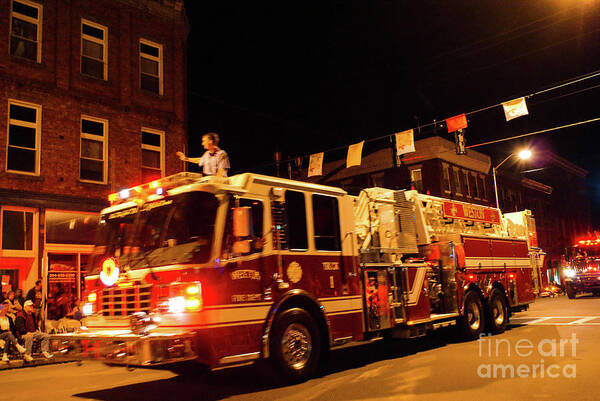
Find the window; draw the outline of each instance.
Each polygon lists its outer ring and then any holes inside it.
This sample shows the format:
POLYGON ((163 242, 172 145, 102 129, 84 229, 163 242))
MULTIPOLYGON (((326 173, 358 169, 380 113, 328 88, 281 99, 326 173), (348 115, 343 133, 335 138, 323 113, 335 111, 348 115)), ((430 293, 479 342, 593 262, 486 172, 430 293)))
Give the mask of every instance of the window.
POLYGON ((305 205, 304 194, 301 192, 287 190, 285 193, 286 213, 287 219, 288 249, 293 250, 307 250, 308 246, 307 241, 306 212, 305 205))
POLYGON ((152 92, 161 95, 163 94, 163 86, 162 45, 158 44, 142 39, 140 39, 140 88, 144 90, 152 92))
POLYGON ((226 259, 234 255, 234 241, 246 238, 250 243, 249 252, 252 253, 260 252, 263 248, 263 202, 259 200, 249 199, 240 199, 231 201, 227 216, 223 245, 223 257, 226 259), (235 206, 243 207, 247 207, 251 208, 250 236, 241 238, 235 238, 233 235, 233 210, 235 206))
POLYGON ((469 197, 471 197, 472 196, 471 187, 469 180, 469 174, 467 171, 463 170, 462 171, 462 177, 463 187, 465 190, 465 194, 469 197))
POLYGON ((462 187, 459 176, 459 170, 455 168, 453 168, 453 177, 454 181, 455 193, 458 195, 462 195, 463 191, 462 192, 462 187))
POLYGON ((315 246, 316 250, 333 251, 340 251, 340 232, 338 204, 337 198, 333 197, 314 194, 312 197, 313 205, 314 236, 315 246))
POLYGON ((477 175, 473 173, 471 173, 469 177, 471 185, 472 192, 474 197, 477 199, 481 198, 480 197, 480 191, 478 183, 477 175))
POLYGON ((164 132, 143 128, 142 129, 142 142, 141 146, 142 158, 142 182, 149 182, 164 176, 164 132))
POLYGON ((9 101, 9 117, 7 153, 7 159, 6 170, 10 172, 39 175, 40 155, 41 106, 17 101, 9 101))
POLYGON ((98 79, 107 80, 107 28, 101 25, 90 22, 82 19, 81 24, 81 73, 98 79))
POLYGON ((478 187, 479 198, 482 199, 486 199, 486 194, 485 181, 484 177, 480 175, 477 178, 479 184, 478 187))
POLYGON ((93 214, 63 211, 46 210, 45 217, 46 238, 46 243, 73 244, 94 244, 94 238, 99 219, 98 214, 93 214))
POLYGON ((450 175, 450 170, 448 165, 444 164, 442 165, 443 187, 443 188, 445 192, 451 192, 450 175))
POLYGON ((2 209, 2 250, 23 251, 33 251, 34 229, 34 213, 29 211, 5 209, 2 209))
POLYGON ((16 1, 12 0, 10 39, 10 54, 17 57, 23 58, 40 63, 41 59, 42 5, 24 0, 16 1))
POLYGON ((90 117, 82 117, 81 122, 81 140, 80 163, 80 180, 101 183, 106 183, 107 167, 107 148, 106 144, 107 140, 107 129, 108 121, 97 119, 90 117))
POLYGON ((410 171, 411 175, 411 181, 416 190, 420 192, 423 192, 423 188, 422 177, 421 169, 414 169, 410 171))

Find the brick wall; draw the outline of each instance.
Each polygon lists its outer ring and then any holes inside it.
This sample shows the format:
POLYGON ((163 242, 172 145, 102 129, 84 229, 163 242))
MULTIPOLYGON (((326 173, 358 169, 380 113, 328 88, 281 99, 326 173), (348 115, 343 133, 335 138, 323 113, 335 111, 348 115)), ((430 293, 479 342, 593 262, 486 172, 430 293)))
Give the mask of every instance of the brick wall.
POLYGON ((106 194, 141 183, 141 127, 165 131, 165 174, 169 175, 181 171, 182 166, 174 152, 183 149, 187 140, 185 46, 188 29, 183 13, 164 2, 148 1, 133 2, 109 0, 38 0, 43 7, 42 44, 42 59, 40 64, 10 56, 8 50, 11 1, 1 0, 0 8, 0 100, 0 188, 89 197, 106 198, 106 194), (6 172, 8 98, 42 105, 40 176, 31 176, 6 172), (79 180, 80 122, 82 114, 108 120, 108 184, 83 183, 79 180), (81 18, 100 24, 108 28, 108 79, 103 81, 80 74, 81 18), (163 45, 163 95, 141 91, 139 83, 139 38, 147 39, 163 45), (145 3, 152 3, 152 7, 145 7, 145 3), (162 12, 149 12, 151 8, 162 12))

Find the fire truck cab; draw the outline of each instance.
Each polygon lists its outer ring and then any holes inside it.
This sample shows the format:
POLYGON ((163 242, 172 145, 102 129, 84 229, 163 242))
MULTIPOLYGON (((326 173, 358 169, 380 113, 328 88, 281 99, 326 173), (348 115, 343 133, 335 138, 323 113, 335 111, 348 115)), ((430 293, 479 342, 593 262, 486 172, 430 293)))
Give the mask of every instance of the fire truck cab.
POLYGON ((212 368, 250 362, 261 358, 271 360, 278 371, 291 380, 301 380, 313 375, 330 349, 391 337, 407 338, 424 335, 428 330, 457 324, 466 338, 475 339, 485 330, 498 333, 505 329, 511 312, 527 308, 533 297, 530 257, 526 239, 510 232, 508 224, 497 209, 423 195, 413 191, 397 191, 380 188, 365 189, 355 198, 339 188, 249 173, 228 177, 204 177, 190 173, 182 173, 111 195, 112 206, 103 210, 90 272, 85 279, 85 327, 78 332, 52 335, 52 351, 65 357, 88 358, 141 367, 193 359, 212 368))
POLYGON ((573 299, 580 293, 592 293, 596 296, 600 295, 600 238, 581 240, 573 246, 568 248, 566 258, 569 266, 564 271, 564 278, 565 290, 568 298, 573 299))

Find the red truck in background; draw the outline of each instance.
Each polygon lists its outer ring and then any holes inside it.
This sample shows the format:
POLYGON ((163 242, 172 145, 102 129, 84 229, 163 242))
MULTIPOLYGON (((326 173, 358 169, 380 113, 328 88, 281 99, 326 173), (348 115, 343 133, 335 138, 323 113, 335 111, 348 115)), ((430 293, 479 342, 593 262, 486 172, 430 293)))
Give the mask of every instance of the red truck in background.
POLYGON ((565 257, 568 265, 564 271, 564 279, 565 291, 569 299, 574 299, 579 293, 592 293, 596 296, 600 296, 600 238, 581 240, 576 244, 568 248, 565 257))
POLYGON ((190 173, 182 173, 110 195, 112 205, 103 211, 89 274, 85 277, 85 325, 79 332, 52 335, 52 352, 68 357, 91 358, 118 364, 144 366, 194 360, 212 368, 269 359, 283 376, 295 381, 311 377, 331 349, 378 340, 384 337, 409 338, 424 335, 435 328, 456 325, 466 339, 476 339, 484 331, 498 333, 505 330, 511 313, 527 308, 534 299, 531 249, 517 224, 508 222, 497 209, 405 191, 376 188, 365 189, 356 197, 339 188, 249 173, 228 177, 204 177, 190 173))

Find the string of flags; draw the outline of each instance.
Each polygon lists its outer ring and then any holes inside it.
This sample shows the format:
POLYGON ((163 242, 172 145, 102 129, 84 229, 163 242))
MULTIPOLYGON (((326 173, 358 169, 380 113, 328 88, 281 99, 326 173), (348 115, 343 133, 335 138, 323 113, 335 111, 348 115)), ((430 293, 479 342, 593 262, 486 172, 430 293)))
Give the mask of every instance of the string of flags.
MULTIPOLYGON (((464 130, 468 127, 467 114, 463 113, 445 120, 448 133, 455 133, 456 150, 457 154, 466 154, 466 144, 464 136, 464 130)), ((411 129, 393 134, 395 141, 395 152, 397 157, 407 153, 415 152, 414 137, 414 129, 411 129)), ((507 121, 529 114, 525 98, 525 96, 505 102, 501 103, 507 121)), ((365 140, 348 146, 346 160, 346 168, 356 166, 360 166, 362 161, 362 151, 365 140)), ((309 155, 308 177, 319 176, 323 175, 323 169, 324 151, 309 155)))

